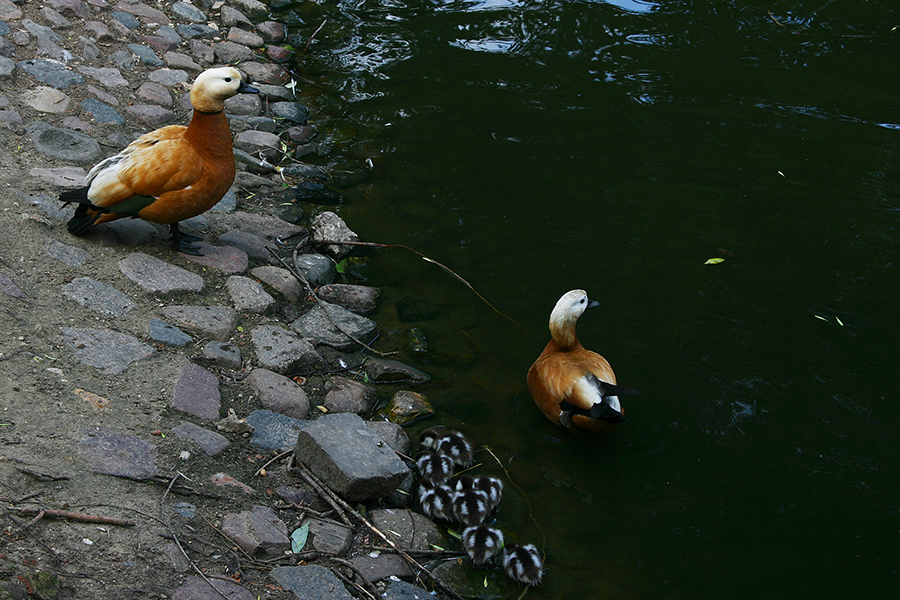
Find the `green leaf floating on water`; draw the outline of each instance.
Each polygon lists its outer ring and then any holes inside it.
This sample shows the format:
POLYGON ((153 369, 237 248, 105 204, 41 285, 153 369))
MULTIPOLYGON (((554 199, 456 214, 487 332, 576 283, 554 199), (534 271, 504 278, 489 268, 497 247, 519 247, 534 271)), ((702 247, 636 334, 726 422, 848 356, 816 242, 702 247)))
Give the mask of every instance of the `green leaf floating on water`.
POLYGON ((341 274, 345 273, 348 267, 348 262, 346 258, 336 264, 336 272, 340 274, 341 274))
POLYGON ((722 258, 709 258, 704 264, 708 265, 713 264, 718 264, 722 263, 726 259, 722 258))
POLYGON ((291 548, 293 553, 300 553, 303 549, 307 541, 309 530, 309 524, 305 523, 291 534, 291 548))

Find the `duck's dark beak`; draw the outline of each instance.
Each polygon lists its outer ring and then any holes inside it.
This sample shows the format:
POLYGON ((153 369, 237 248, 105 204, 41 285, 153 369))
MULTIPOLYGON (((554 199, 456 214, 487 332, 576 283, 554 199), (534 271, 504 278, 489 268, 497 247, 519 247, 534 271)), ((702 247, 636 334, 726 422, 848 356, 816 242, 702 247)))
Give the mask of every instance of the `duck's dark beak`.
POLYGON ((261 91, 241 81, 238 89, 238 93, 258 93, 261 91))
POLYGON ((600 305, 599 301, 598 301, 592 300, 594 301, 589 301, 589 302, 586 308, 588 309, 591 308, 599 307, 600 305))

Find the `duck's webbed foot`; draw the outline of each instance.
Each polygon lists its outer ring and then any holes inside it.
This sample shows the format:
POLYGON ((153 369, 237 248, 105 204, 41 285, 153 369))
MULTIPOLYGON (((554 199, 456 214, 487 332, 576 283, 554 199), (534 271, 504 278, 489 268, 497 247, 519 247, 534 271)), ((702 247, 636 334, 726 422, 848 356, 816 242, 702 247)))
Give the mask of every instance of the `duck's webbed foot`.
POLYGON ((178 222, 169 225, 172 238, 172 244, 174 249, 183 253, 195 256, 203 256, 203 254, 198 246, 190 242, 204 241, 201 237, 186 233, 180 231, 178 222))

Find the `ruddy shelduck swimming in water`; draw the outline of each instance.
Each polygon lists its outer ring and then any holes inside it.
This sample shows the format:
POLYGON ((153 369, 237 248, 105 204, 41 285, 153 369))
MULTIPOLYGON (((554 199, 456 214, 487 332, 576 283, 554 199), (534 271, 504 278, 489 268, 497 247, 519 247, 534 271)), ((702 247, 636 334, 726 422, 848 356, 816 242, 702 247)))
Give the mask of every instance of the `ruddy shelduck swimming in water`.
POLYGON ((78 204, 74 216, 68 221, 68 231, 77 236, 85 235, 94 225, 125 217, 132 217, 170 226, 174 248, 187 254, 200 255, 198 247, 190 243, 201 239, 179 232, 178 222, 201 214, 217 204, 232 185, 235 175, 235 166, 231 135, 224 111, 224 101, 240 93, 255 93, 259 91, 243 82, 240 72, 230 66, 206 70, 197 77, 191 89, 190 98, 194 110, 190 124, 186 127, 179 125, 166 126, 141 136, 118 154, 104 160, 91 169, 85 179, 87 186, 61 194, 60 201, 78 204))
POLYGON ((590 302, 585 290, 572 290, 563 295, 556 304, 551 314, 549 324, 552 338, 528 371, 527 380, 528 388, 537 405, 552 422, 562 425, 576 432, 605 432, 611 430, 614 424, 624 421, 624 413, 618 395, 635 396, 638 391, 616 385, 616 377, 607 360, 601 355, 584 348, 577 338, 575 331, 576 322, 586 309, 599 306, 599 302, 590 302))

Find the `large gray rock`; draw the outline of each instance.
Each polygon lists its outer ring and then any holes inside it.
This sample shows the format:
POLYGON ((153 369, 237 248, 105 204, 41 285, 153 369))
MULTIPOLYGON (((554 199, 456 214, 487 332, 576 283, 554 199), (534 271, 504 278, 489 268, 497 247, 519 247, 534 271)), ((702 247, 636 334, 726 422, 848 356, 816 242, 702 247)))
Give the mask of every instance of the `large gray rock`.
POLYGON ((195 364, 188 364, 181 367, 179 378, 175 384, 172 405, 174 409, 206 419, 213 420, 219 419, 219 412, 221 405, 221 398, 218 380, 212 373, 195 364))
POLYGON ((221 341, 228 341, 239 323, 239 315, 232 307, 214 306, 201 306, 177 305, 164 308, 164 316, 177 326, 194 333, 201 337, 206 337, 221 341))
POLYGON ((286 329, 273 325, 261 325, 251 331, 251 338, 257 357, 257 366, 280 374, 297 373, 309 373, 321 369, 324 365, 324 360, 309 341, 286 329))
POLYGON ((430 380, 430 376, 422 371, 399 361, 374 357, 368 357, 364 364, 364 370, 369 377, 371 381, 378 383, 423 383, 430 380))
POLYGON ((401 547, 408 550, 433 550, 433 544, 446 549, 448 541, 440 529, 427 518, 413 511, 405 509, 377 509, 370 513, 371 522, 380 530, 395 532, 394 541, 401 547))
POLYGON ((294 593, 299 600, 353 600, 353 596, 351 596, 343 584, 329 569, 316 565, 306 565, 291 567, 278 567, 272 570, 270 574, 281 587, 294 593))
POLYGON ((264 290, 261 284, 254 280, 240 275, 233 275, 226 280, 226 286, 237 310, 260 314, 267 312, 275 306, 276 302, 273 297, 264 290))
POLYGON ((101 150, 99 144, 91 138, 73 130, 54 127, 46 123, 40 122, 34 122, 26 128, 38 152, 52 158, 57 159, 87 164, 95 162, 101 155, 101 150))
POLYGON ((376 393, 375 389, 361 382, 340 376, 331 376, 326 383, 327 392, 322 403, 327 408, 329 413, 338 413, 349 412, 360 414, 367 412, 375 399, 376 393))
POLYGON ((326 415, 312 422, 299 433, 294 455, 331 488, 348 500, 354 501, 380 497, 393 491, 409 473, 408 468, 381 440, 358 415, 350 413, 326 415))
POLYGON ((122 317, 137 306, 126 296, 118 290, 88 277, 79 277, 62 287, 63 294, 82 305, 107 316, 122 317))
POLYGON ((61 335, 64 342, 73 349, 75 358, 82 363, 95 367, 105 374, 110 375, 118 375, 127 369, 130 363, 154 356, 157 352, 152 347, 131 336, 109 330, 77 328, 62 328, 61 335))
MULTIPOLYGON (((320 243, 325 242, 341 242, 346 241, 355 242, 359 241, 358 235, 350 229, 338 215, 330 211, 326 211, 316 216, 312 223, 313 240, 320 243)), ((326 244, 323 251, 334 257, 342 256, 355 248, 350 245, 326 244)))
POLYGON ((377 302, 381 293, 378 287, 344 284, 331 284, 320 287, 317 291, 318 298, 340 306, 357 314, 365 316, 373 312, 377 306, 377 302))
POLYGON ((263 408, 297 419, 306 419, 309 413, 310 405, 307 395, 301 387, 289 378, 265 369, 255 368, 245 380, 254 390, 258 395, 263 408))
POLYGON ((223 518, 221 529, 245 551, 251 555, 258 553, 273 557, 282 555, 286 550, 290 550, 291 544, 287 534, 287 526, 277 517, 272 509, 264 506, 254 506, 252 510, 234 514, 228 514, 223 518))
POLYGON ((349 551, 353 540, 353 532, 352 528, 332 520, 312 517, 305 521, 309 528, 310 540, 314 549, 325 554, 338 555, 344 555, 349 551))
POLYGON ((372 320, 349 311, 339 306, 322 301, 318 303, 309 311, 297 319, 291 324, 291 328, 296 331, 302 336, 312 338, 317 342, 345 351, 354 351, 360 349, 360 345, 356 340, 369 344, 378 336, 377 324, 372 320))
POLYGON ((119 269, 124 275, 133 281, 146 292, 154 294, 171 294, 185 292, 197 292, 202 290, 204 286, 202 277, 154 257, 141 253, 132 253, 119 261, 119 269))
POLYGON ((251 269, 251 274, 283 295, 288 301, 297 302, 300 298, 303 288, 297 279, 287 270, 279 267, 271 266, 262 266, 251 269))

